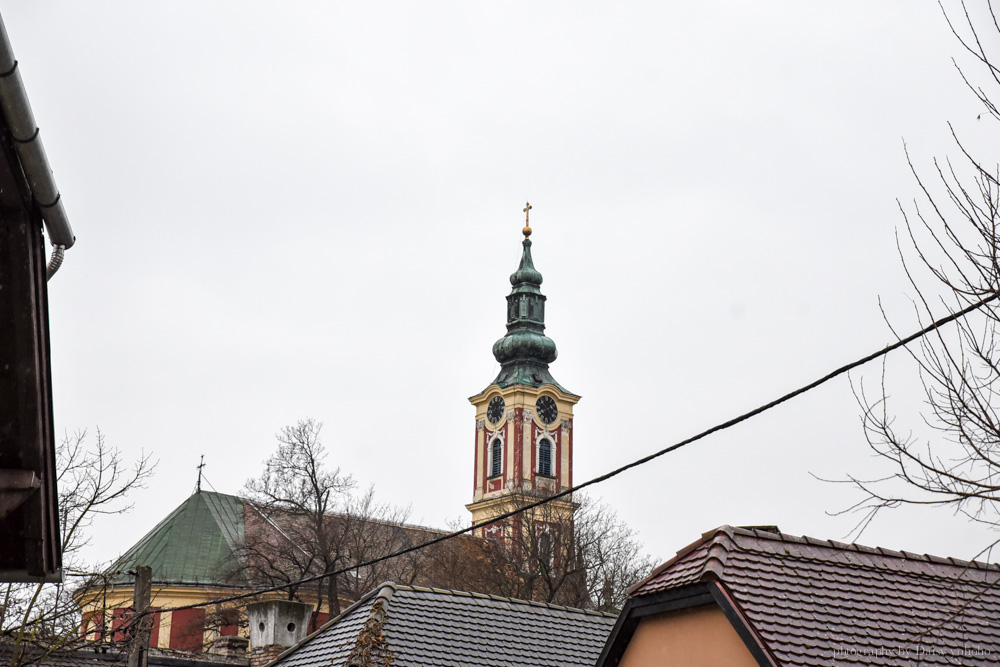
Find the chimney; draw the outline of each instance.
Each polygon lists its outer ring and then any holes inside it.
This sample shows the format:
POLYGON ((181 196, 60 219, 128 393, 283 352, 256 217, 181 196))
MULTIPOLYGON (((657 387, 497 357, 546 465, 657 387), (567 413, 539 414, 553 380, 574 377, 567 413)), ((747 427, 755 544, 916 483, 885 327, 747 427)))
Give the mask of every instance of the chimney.
POLYGON ((250 633, 250 667, 261 667, 270 662, 284 651, 300 642, 306 635, 313 606, 308 604, 283 600, 270 600, 247 605, 247 611, 250 633))
POLYGON ((249 640, 243 637, 237 636, 220 636, 213 641, 211 645, 210 652, 214 654, 230 657, 246 658, 249 640))

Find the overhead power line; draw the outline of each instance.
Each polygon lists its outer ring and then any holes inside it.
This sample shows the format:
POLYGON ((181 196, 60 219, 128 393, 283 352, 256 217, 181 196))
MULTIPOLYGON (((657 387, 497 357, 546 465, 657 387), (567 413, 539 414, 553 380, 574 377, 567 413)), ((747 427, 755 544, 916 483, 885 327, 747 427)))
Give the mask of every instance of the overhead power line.
POLYGON ((370 560, 347 567, 307 577, 291 582, 215 599, 204 602, 159 609, 163 612, 197 608, 232 602, 298 586, 373 565, 436 545, 539 507, 610 479, 704 438, 748 420, 850 371, 919 339, 943 326, 963 317, 1000 298, 1000 294, 995 294, 938 320, 917 332, 866 356, 838 368, 812 382, 787 393, 750 411, 709 428, 695 435, 572 487, 504 513, 485 521, 370 560))

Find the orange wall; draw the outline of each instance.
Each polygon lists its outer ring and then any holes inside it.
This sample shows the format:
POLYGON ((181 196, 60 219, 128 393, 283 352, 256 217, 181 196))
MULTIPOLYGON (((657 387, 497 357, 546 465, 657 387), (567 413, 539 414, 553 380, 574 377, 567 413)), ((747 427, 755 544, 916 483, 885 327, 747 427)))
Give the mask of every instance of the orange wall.
POLYGON ((729 667, 757 667, 757 663, 721 610, 712 604, 653 616, 641 620, 635 631, 620 663, 620 667, 718 667, 722 665, 729 667))

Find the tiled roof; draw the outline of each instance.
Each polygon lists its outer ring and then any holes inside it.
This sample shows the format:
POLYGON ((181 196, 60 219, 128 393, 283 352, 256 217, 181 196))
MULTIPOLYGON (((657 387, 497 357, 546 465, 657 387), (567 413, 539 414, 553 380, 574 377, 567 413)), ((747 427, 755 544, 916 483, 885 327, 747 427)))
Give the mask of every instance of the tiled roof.
POLYGON ((376 596, 377 591, 373 591, 308 637, 290 652, 279 658, 274 665, 284 667, 304 667, 308 665, 324 665, 334 666, 345 665, 355 646, 361 630, 369 617, 373 602, 372 598, 376 596))
MULTIPOLYGON (((101 646, 87 649, 71 650, 58 650, 46 653, 30 647, 21 658, 24 665, 44 667, 124 667, 127 663, 127 656, 123 647, 101 646)), ((147 662, 150 667, 248 667, 249 659, 220 656, 209 653, 195 653, 157 649, 150 649, 147 653, 147 662)), ((11 645, 1 645, 0 650, 0 663, 9 664, 13 658, 11 645)))
POLYGON ((556 667, 593 666, 615 622, 615 615, 480 594, 389 584, 368 595, 273 663, 273 667, 346 667, 359 639, 376 619, 395 667, 435 666, 440 667, 556 667))
POLYGON ((720 581, 752 627, 781 665, 865 664, 870 665, 996 665, 1000 656, 1000 565, 964 561, 726 526, 705 534, 630 590, 632 596, 644 596, 701 582, 720 581))
POLYGON ((227 583, 227 573, 234 569, 234 552, 243 543, 245 526, 244 503, 239 497, 224 494, 202 491, 192 495, 117 560, 110 570, 123 573, 112 583, 132 583, 132 577, 125 573, 139 565, 152 566, 153 580, 158 583, 221 584, 227 583))

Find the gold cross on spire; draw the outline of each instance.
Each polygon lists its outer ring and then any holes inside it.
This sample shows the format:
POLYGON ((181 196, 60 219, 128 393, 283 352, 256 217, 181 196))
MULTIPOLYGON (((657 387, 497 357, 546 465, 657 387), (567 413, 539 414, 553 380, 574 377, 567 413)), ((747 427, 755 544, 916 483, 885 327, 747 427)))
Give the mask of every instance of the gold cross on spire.
POLYGON ((529 224, 529 217, 532 206, 526 202, 526 205, 523 211, 526 215, 525 226, 522 232, 526 239, 531 236, 532 231, 529 224))

